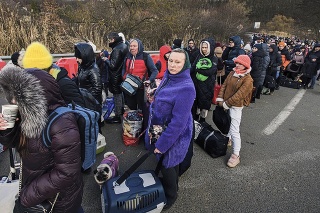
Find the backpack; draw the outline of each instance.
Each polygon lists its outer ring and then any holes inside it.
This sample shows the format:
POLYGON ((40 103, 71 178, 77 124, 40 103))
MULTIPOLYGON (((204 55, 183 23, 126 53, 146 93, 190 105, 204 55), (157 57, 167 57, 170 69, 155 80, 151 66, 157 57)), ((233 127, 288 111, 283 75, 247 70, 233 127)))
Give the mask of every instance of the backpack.
POLYGON ((89 168, 95 163, 96 157, 97 140, 99 131, 98 121, 100 117, 98 112, 84 108, 78 105, 72 104, 67 105, 69 106, 63 107, 58 107, 49 115, 47 124, 42 133, 42 140, 44 144, 47 148, 50 148, 52 140, 51 141, 50 131, 51 125, 60 117, 65 114, 70 112, 74 113, 76 117, 80 135, 81 145, 81 154, 82 166, 83 170, 87 170, 89 168))
POLYGON ((79 88, 81 94, 84 101, 84 107, 88 109, 93 110, 99 113, 101 113, 102 107, 101 105, 87 89, 83 88, 79 88))

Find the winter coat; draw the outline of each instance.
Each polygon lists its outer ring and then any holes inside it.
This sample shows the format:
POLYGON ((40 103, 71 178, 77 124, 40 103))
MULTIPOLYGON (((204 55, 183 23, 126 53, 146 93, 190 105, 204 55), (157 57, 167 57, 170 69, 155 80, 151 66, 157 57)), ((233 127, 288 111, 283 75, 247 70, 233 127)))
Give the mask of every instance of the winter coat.
POLYGON ((257 50, 257 51, 252 53, 251 63, 251 67, 252 69, 250 73, 254 81, 254 85, 257 89, 260 85, 263 85, 265 76, 266 74, 266 70, 269 64, 269 59, 270 61, 269 55, 263 47, 261 46, 262 48, 257 50))
POLYGON ((141 80, 145 81, 149 78, 150 81, 154 81, 158 73, 158 71, 150 55, 148 54, 147 60, 147 64, 146 65, 143 57, 143 53, 144 49, 142 42, 138 39, 133 39, 138 42, 138 52, 136 56, 134 56, 129 52, 126 57, 125 59, 125 63, 123 67, 122 74, 123 72, 123 79, 125 79, 127 74, 129 73, 133 75, 138 76, 141 80), (148 72, 150 73, 150 77, 148 77, 148 72))
POLYGON ((79 43, 74 46, 80 51, 82 61, 80 65, 79 65, 77 77, 76 81, 79 87, 80 88, 84 88, 88 90, 99 103, 102 103, 102 84, 100 75, 100 71, 95 61, 95 56, 93 51, 91 45, 90 45, 86 43, 79 43))
MULTIPOLYGON (((166 168, 174 167, 183 161, 186 155, 192 137, 193 127, 193 120, 191 110, 196 95, 194 85, 190 76, 190 70, 187 69, 173 75, 166 71, 164 77, 156 91, 155 98, 150 107, 150 114, 147 132, 149 132, 150 126, 155 125, 167 126, 155 144, 155 146, 164 156, 162 165, 166 168)), ((148 133, 145 137, 146 144, 145 144, 148 149, 153 149, 149 142, 150 140, 148 133)))
POLYGON ((21 204, 27 207, 35 206, 45 200, 53 201, 57 193, 60 193, 54 209, 54 213, 77 213, 81 205, 83 189, 83 184, 81 170, 81 149, 80 136, 75 116, 71 112, 60 117, 57 121, 53 123, 50 129, 50 135, 52 139, 52 144, 50 148, 45 147, 42 140, 41 133, 46 124, 49 113, 56 108, 65 104, 60 94, 59 87, 53 77, 46 72, 36 69, 30 69, 28 70, 2 70, 0 74, 0 84, 6 95, 7 100, 11 103, 12 98, 16 99, 19 110, 21 116, 14 128, 0 131, 0 142, 5 146, 18 148, 19 140, 24 134, 26 142, 25 153, 21 158, 23 163, 22 176, 22 187, 20 196, 21 204))
POLYGON ((193 49, 191 49, 188 45, 186 48, 183 49, 188 53, 189 59, 191 64, 193 64, 194 61, 199 53, 199 50, 195 45, 193 49))
POLYGON ((77 104, 84 107, 85 105, 84 101, 78 87, 76 83, 69 78, 67 70, 63 68, 58 67, 57 65, 53 64, 50 70, 49 69, 49 74, 53 76, 56 80, 59 86, 62 97, 66 103, 67 104, 72 103, 73 100, 76 104, 77 104))
POLYGON ((309 52, 305 59, 305 62, 302 69, 303 75, 306 77, 311 78, 317 74, 317 70, 319 70, 320 68, 320 51, 315 51, 314 47, 313 50, 309 52), (315 59, 315 61, 312 60, 315 59))
POLYGON ((280 66, 282 65, 282 61, 280 53, 278 52, 278 48, 275 44, 271 44, 270 47, 271 48, 273 49, 273 52, 269 52, 270 62, 269 61, 269 66, 268 75, 271 75, 273 72, 280 71, 280 66))
POLYGON ((209 110, 211 106, 213 96, 214 86, 217 69, 218 58, 217 57, 216 58, 214 53, 215 43, 212 39, 205 39, 201 41, 200 46, 200 53, 195 61, 192 66, 191 71, 192 79, 193 79, 196 90, 196 104, 197 108, 209 110), (197 64, 201 62, 198 62, 204 59, 208 59, 211 61, 212 65, 211 67, 202 69, 197 68, 197 64), (208 54, 204 55, 202 51, 201 50, 201 46, 204 42, 208 44, 208 54), (207 79, 203 81, 196 77, 200 74, 203 75, 207 77, 207 79))
POLYGON ((158 79, 162 79, 166 70, 167 70, 167 60, 164 55, 170 52, 171 52, 171 47, 168 45, 162 45, 159 50, 160 54, 159 55, 159 59, 156 63, 155 65, 157 68, 159 72, 157 76, 155 77, 158 79))
POLYGON ((222 56, 223 51, 221 47, 217 47, 214 49, 214 53, 217 58, 218 58, 217 69, 217 76, 220 77, 225 75, 225 68, 223 63, 222 56))
POLYGON ((231 39, 234 43, 234 46, 232 47, 228 47, 223 51, 222 58, 224 60, 226 73, 228 75, 230 71, 232 71, 235 66, 233 59, 240 55, 246 55, 246 53, 241 47, 241 38, 238 36, 234 36, 229 38, 230 41, 231 39))
POLYGON ((122 77, 122 69, 124 62, 126 56, 128 52, 128 48, 127 45, 123 43, 121 37, 118 38, 121 40, 118 40, 112 43, 111 48, 112 46, 112 51, 110 54, 110 60, 106 60, 109 68, 109 89, 111 93, 116 94, 121 94, 122 92, 120 86, 123 80, 122 77))
POLYGON ((246 102, 250 103, 253 86, 253 80, 250 74, 251 67, 247 72, 247 73, 243 75, 239 75, 233 71, 229 73, 229 74, 224 82, 221 87, 218 96, 217 101, 223 101, 227 108, 236 107, 243 107, 246 102))
POLYGON ((262 43, 262 47, 264 54, 263 61, 263 65, 261 74, 259 80, 259 84, 262 85, 263 85, 265 78, 269 63, 270 63, 269 48, 269 47, 266 43, 262 43))

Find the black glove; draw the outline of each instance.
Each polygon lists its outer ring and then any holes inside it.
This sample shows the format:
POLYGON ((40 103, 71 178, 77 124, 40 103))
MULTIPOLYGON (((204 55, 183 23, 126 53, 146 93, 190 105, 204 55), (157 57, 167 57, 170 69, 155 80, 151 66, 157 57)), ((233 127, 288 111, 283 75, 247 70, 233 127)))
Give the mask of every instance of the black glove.
POLYGON ((156 82, 154 81, 150 81, 150 88, 152 89, 157 88, 156 82))
POLYGON ((14 205, 13 213, 21 213, 28 212, 25 206, 22 205, 20 201, 20 198, 18 198, 15 202, 15 207, 14 205))
POLYGON ((295 63, 296 63, 296 60, 293 60, 290 62, 295 63))

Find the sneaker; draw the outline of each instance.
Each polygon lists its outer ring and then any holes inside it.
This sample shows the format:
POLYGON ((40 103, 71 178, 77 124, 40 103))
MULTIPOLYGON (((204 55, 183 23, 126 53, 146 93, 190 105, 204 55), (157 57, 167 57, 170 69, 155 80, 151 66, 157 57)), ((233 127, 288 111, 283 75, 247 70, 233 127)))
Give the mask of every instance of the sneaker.
POLYGON ((240 156, 238 156, 234 154, 232 154, 227 163, 227 166, 231 168, 235 167, 236 166, 240 163, 240 156))

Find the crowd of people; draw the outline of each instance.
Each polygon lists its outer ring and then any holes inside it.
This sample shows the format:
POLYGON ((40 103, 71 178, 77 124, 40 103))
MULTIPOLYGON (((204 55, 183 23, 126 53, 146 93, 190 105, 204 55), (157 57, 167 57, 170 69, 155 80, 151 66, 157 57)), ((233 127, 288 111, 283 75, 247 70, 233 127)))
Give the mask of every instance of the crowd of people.
MULTIPOLYGON (((227 44, 220 43, 210 37, 201 40, 198 46, 193 38, 189 39, 184 49, 182 39, 175 39, 171 45, 166 44, 160 47, 159 59, 155 64, 150 55, 144 52, 144 46, 140 39, 134 38, 127 41, 122 33, 110 32, 106 39, 111 51, 103 50, 96 55, 96 48, 92 42, 80 42, 74 45, 74 54, 79 66, 77 74, 71 79, 67 70, 56 65, 47 47, 38 42, 31 43, 26 49, 12 54, 11 63, 1 71, 0 82, 9 103, 18 105, 20 114, 14 128, 6 129, 6 121, 0 113, 0 140, 6 147, 16 147, 23 161, 23 178, 20 196, 13 212, 23 212, 25 208, 39 204, 44 200, 53 200, 58 193, 59 197, 56 202, 55 212, 82 212, 81 201, 83 186, 80 162, 80 134, 73 114, 67 114, 58 119, 51 129, 50 134, 54 135, 54 145, 50 150, 43 146, 40 134, 46 124, 47 116, 58 107, 73 102, 85 108, 85 105, 81 89, 86 89, 102 107, 104 101, 103 92, 108 96, 113 96, 115 105, 114 116, 105 121, 109 124, 121 123, 125 105, 132 110, 142 110, 147 122, 144 140, 146 148, 153 152, 161 163, 161 179, 167 199, 166 209, 171 207, 177 199, 179 177, 184 172, 181 172, 182 163, 191 161, 192 155, 188 154, 193 141, 194 121, 205 122, 214 97, 214 86, 218 83, 222 86, 216 99, 217 104, 229 112, 231 119, 231 126, 228 135, 232 153, 227 163, 231 169, 240 163, 240 153, 241 145, 240 126, 243 107, 261 98, 261 94, 272 94, 280 88, 281 81, 284 77, 301 82, 304 89, 313 89, 319 77, 320 63, 320 43, 296 38, 283 38, 255 33, 250 41, 246 43, 237 35, 230 37, 227 44), (132 95, 123 92, 121 84, 129 74, 137 76, 144 84, 132 95), (147 85, 152 91, 152 99, 146 101, 147 85), (155 127, 161 130, 156 139, 152 138, 155 127), (160 84, 155 83, 159 79, 160 84)), ((100 121, 100 128, 104 124, 100 121)))

